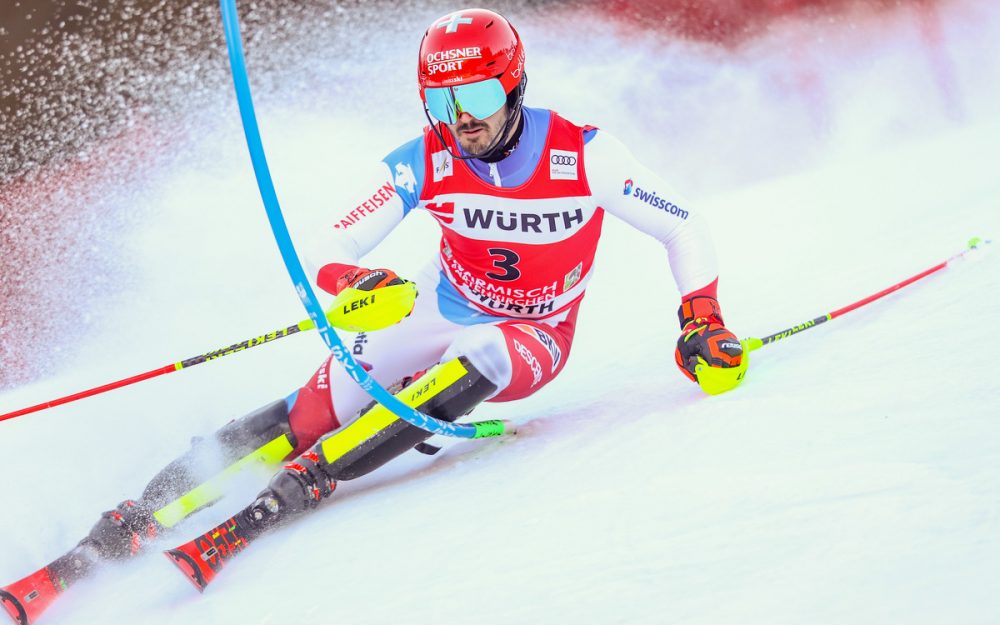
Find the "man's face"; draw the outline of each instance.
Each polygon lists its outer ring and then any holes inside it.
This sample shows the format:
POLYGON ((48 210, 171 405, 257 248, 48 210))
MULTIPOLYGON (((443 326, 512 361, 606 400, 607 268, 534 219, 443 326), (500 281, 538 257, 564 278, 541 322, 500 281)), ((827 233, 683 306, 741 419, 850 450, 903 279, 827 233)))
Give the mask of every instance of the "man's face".
POLYGON ((492 145, 503 128, 508 116, 507 107, 503 105, 497 112, 485 119, 480 120, 465 112, 459 114, 457 123, 447 125, 456 138, 459 144, 466 153, 474 155, 482 153, 485 149, 492 145))

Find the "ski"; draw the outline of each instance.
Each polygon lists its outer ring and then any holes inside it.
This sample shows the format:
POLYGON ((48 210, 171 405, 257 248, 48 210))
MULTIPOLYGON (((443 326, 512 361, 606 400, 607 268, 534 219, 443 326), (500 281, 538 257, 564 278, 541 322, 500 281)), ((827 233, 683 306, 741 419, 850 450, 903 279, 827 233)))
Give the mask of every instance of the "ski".
POLYGON ((63 592, 90 573, 94 566, 95 560, 83 547, 77 546, 65 555, 18 581, 0 588, 0 603, 17 625, 32 625, 48 609, 63 592))
POLYGON ((264 532, 264 527, 250 521, 252 505, 210 530, 179 546, 163 552, 178 568, 199 592, 203 592, 225 565, 264 532))
POLYGON ((19 581, 0 589, 0 601, 7 612, 18 625, 28 625, 36 620, 55 600, 63 590, 53 578, 49 567, 44 567, 19 581))

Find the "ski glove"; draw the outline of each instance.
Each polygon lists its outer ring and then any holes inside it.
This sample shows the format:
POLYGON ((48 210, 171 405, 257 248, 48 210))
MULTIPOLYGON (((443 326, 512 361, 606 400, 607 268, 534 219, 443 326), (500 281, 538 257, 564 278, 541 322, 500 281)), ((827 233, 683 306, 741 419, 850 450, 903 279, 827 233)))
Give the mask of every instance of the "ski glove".
POLYGON ((717 394, 734 388, 742 379, 745 373, 747 362, 740 342, 734 334, 725 328, 718 302, 714 297, 696 296, 683 302, 678 311, 678 316, 682 331, 675 350, 675 361, 683 373, 690 379, 696 382, 709 394, 717 394))
POLYGON ((382 329, 398 323, 412 312, 417 294, 416 284, 401 278, 393 271, 382 268, 373 270, 345 264, 327 264, 320 269, 317 279, 317 286, 337 297, 326 313, 333 327, 356 332, 366 332, 382 329))

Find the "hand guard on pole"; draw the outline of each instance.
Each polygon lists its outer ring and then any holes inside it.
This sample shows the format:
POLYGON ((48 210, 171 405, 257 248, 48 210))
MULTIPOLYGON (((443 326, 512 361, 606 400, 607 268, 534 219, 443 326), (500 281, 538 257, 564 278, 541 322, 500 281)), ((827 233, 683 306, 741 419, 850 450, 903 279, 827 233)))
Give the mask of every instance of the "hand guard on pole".
POLYGON ((725 327, 718 302, 715 298, 706 296, 695 296, 683 302, 678 311, 678 316, 682 330, 675 351, 675 361, 682 372, 691 380, 697 382, 706 393, 715 395, 735 388, 743 379, 749 362, 739 339, 725 327))
POLYGON ((344 264, 327 264, 320 269, 317 281, 319 287, 337 297, 327 311, 327 318, 334 327, 356 332, 367 332, 382 329, 398 323, 412 312, 417 294, 416 284, 401 278, 393 271, 382 268, 373 270, 344 264))

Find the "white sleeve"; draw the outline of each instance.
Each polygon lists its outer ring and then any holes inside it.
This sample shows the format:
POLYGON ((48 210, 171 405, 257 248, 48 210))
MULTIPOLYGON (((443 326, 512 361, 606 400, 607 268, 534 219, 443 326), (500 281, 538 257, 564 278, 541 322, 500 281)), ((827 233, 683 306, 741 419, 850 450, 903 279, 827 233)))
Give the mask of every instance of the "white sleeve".
POLYGON ((330 263, 358 264, 360 258, 369 252, 391 232, 403 219, 406 209, 395 184, 393 176, 386 162, 379 162, 360 176, 351 184, 360 191, 323 216, 322 222, 303 242, 303 261, 308 274, 314 284, 319 270, 323 266, 330 263))
POLYGON ((666 247, 673 277, 682 296, 705 286, 717 278, 718 270, 713 241, 703 215, 682 197, 662 178, 640 163, 620 141, 601 129, 585 146, 585 160, 586 174, 596 204, 639 230, 656 238, 666 247))

